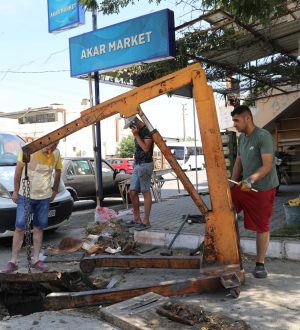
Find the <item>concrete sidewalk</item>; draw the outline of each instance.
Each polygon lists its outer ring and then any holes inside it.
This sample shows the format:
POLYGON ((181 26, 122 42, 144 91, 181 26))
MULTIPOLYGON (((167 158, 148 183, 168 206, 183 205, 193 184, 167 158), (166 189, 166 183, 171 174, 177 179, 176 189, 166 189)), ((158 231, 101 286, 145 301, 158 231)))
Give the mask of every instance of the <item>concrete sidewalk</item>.
MULTIPOLYGON (((281 259, 268 259, 267 266, 270 275, 265 279, 255 279, 252 274, 254 257, 244 256, 243 265, 246 275, 246 282, 238 299, 232 299, 223 289, 212 293, 194 294, 175 297, 183 302, 204 306, 205 310, 221 313, 234 318, 243 320, 249 324, 253 330, 280 330, 285 329, 300 330, 300 275, 300 263, 282 258, 299 260, 300 241, 295 238, 289 240, 272 240, 271 245, 278 244, 283 248, 283 241, 286 250, 275 250, 272 254, 281 259), (294 254, 290 254, 290 243, 294 244, 294 254)), ((120 328, 103 320, 99 314, 102 306, 96 306, 90 309, 70 309, 59 311, 47 311, 26 316, 16 316, 0 321, 0 329, 49 330, 56 329, 69 330, 86 329, 90 330, 99 329, 116 330, 120 328)), ((198 210, 183 190, 178 193, 176 181, 167 183, 162 193, 164 200, 160 203, 154 203, 151 215, 152 230, 135 233, 137 239, 143 242, 161 246, 167 246, 182 222, 182 216, 186 214, 199 214, 198 210)), ((149 269, 137 268, 135 269, 104 269, 105 276, 123 274, 117 288, 139 287, 148 284, 169 281, 171 276, 185 278, 199 276, 198 270, 183 270, 149 269)), ((181 234, 174 243, 174 247, 196 247, 202 242, 204 233, 204 225, 198 224, 185 224, 181 234)), ((282 205, 287 200, 298 196, 300 186, 282 187, 281 193, 276 199, 275 211, 271 223, 272 229, 285 222, 282 205)), ((250 248, 255 243, 252 235, 243 229, 243 222, 239 221, 241 240, 244 251, 249 253, 250 248)), ((201 181, 198 186, 206 190, 205 181, 201 181)), ((209 196, 205 195, 205 200, 210 207, 209 196)), ((146 329, 161 329, 152 325, 146 329)), ((89 217, 93 220, 93 215, 91 211, 89 217)), ((268 250, 273 252, 273 247, 268 250)), ((159 255, 159 249, 155 252, 159 255)), ((155 254, 153 250, 150 254, 155 254)), ((129 220, 132 215, 127 217, 129 220)))
MULTIPOLYGON (((162 202, 154 203, 152 207, 150 219, 151 223, 151 227, 148 231, 135 232, 135 238, 138 242, 150 244, 158 246, 168 246, 183 221, 184 215, 191 214, 201 214, 180 183, 181 188, 178 192, 177 181, 167 181, 161 190, 162 202)), ((292 236, 290 237, 281 237, 271 238, 270 245, 267 253, 267 257, 279 258, 300 261, 300 236, 292 236)), ((282 227, 286 223, 283 206, 289 199, 293 199, 299 196, 300 190, 300 185, 281 185, 278 196, 275 197, 274 211, 270 222, 271 232, 282 227)), ((173 244, 173 248, 185 248, 196 249, 204 239, 205 224, 185 224, 179 235, 173 244)), ((248 254, 255 255, 256 251, 255 233, 245 230, 243 224, 243 216, 239 215, 238 222, 242 251, 248 254)), ((198 191, 203 194, 208 193, 206 175, 205 171, 198 171, 198 180, 196 178, 196 172, 187 172, 188 177, 195 186, 198 181, 198 191)), ((209 194, 201 196, 209 208, 211 208, 209 194)), ((125 216, 125 220, 130 220, 132 216, 125 216)))

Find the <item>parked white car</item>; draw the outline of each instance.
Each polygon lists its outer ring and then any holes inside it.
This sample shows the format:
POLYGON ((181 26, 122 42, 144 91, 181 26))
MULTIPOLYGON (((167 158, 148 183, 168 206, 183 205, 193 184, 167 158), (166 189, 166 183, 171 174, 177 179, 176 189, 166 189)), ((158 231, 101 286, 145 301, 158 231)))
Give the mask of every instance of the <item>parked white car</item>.
MULTIPOLYGON (((14 186, 14 175, 18 154, 21 148, 25 143, 20 137, 14 134, 3 132, 0 131, 0 238, 13 236, 15 227, 16 207, 17 205, 12 201, 11 196, 14 186)), ((48 225, 47 230, 56 228, 69 218, 72 212, 73 204, 73 200, 70 194, 65 187, 62 180, 61 180, 58 193, 52 203, 51 201, 48 217, 48 225)))
POLYGON ((197 167, 198 171, 199 170, 203 169, 205 165, 204 156, 205 155, 200 155, 194 156, 196 155, 190 155, 187 161, 182 165, 182 169, 185 170, 192 170, 196 169, 196 165, 197 167), (197 164, 196 163, 197 161, 197 164))

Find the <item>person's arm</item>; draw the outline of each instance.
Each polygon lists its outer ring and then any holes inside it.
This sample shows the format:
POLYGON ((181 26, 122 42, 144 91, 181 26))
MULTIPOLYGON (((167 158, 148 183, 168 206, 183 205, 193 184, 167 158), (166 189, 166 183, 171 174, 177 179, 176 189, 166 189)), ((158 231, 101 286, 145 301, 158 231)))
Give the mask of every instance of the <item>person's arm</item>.
POLYGON ((55 169, 54 178, 54 183, 52 189, 52 194, 50 198, 50 202, 54 200, 55 197, 58 192, 59 184, 61 176, 61 170, 59 169, 55 169))
POLYGON ((142 139, 139 134, 139 128, 137 127, 133 127, 132 130, 132 132, 136 140, 139 145, 143 150, 145 153, 150 151, 152 146, 153 142, 152 138, 142 139))
POLYGON ((231 180, 232 179, 234 181, 239 181, 241 173, 242 173, 242 164, 240 156, 237 156, 235 162, 232 172, 231 180))
POLYGON ((14 190, 12 195, 12 199, 14 203, 17 203, 19 191, 20 189, 21 178, 24 165, 24 163, 19 161, 18 160, 16 167, 14 177, 14 190))

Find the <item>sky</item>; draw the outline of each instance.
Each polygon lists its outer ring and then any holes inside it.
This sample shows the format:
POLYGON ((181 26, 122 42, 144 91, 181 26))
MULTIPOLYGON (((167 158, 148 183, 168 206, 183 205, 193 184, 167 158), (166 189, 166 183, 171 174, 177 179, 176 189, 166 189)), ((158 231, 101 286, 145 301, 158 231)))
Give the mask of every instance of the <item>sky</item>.
MULTIPOLYGON (((29 108, 41 107, 56 103, 68 105, 79 104, 83 98, 89 98, 89 91, 88 82, 75 78, 71 78, 70 74, 69 53, 69 38, 92 30, 92 18, 91 13, 87 12, 85 25, 57 34, 50 34, 48 31, 47 0, 21 0, 5 1, 1 0, 0 5, 0 41, 1 45, 0 58, 0 93, 1 99, 0 112, 20 111, 29 108)), ((147 0, 140 0, 136 5, 121 9, 120 14, 105 16, 97 14, 98 28, 103 27, 166 8, 173 10, 175 14, 175 26, 201 13, 191 12, 191 8, 185 5, 175 6, 175 0, 164 1, 158 6, 154 4, 149 4, 147 0)), ((174 107, 182 115, 184 108, 192 109, 192 101, 183 99, 179 101, 168 99, 165 107, 165 118, 169 118, 168 111, 174 111, 174 107)), ((105 84, 100 84, 100 101, 106 100, 116 95, 126 92, 126 89, 105 84)), ((193 120, 193 113, 185 111, 187 124, 193 120)), ((157 118, 153 126, 157 126, 161 119, 157 118)), ((166 101, 158 101, 161 106, 166 101)), ((153 108, 159 103, 154 103, 153 108)))

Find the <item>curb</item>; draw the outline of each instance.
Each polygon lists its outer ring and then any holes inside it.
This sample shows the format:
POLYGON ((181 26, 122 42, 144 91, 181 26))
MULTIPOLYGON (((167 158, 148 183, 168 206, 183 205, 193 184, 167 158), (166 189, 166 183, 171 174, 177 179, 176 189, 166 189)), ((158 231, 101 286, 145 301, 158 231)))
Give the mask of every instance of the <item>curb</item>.
MULTIPOLYGON (((296 261, 300 261, 300 242, 288 240, 270 240, 270 241, 266 256, 267 257, 291 260, 296 261)), ((134 240, 139 243, 147 244, 155 246, 168 247, 171 241, 175 234, 170 233, 166 233, 151 231, 142 231, 140 232, 134 231, 134 240)), ((173 243, 172 248, 178 248, 197 249, 201 243, 204 239, 203 235, 198 236, 189 234, 180 234, 173 243)), ((252 255, 256 255, 256 240, 251 238, 241 238, 240 241, 241 248, 243 252, 252 255)))

